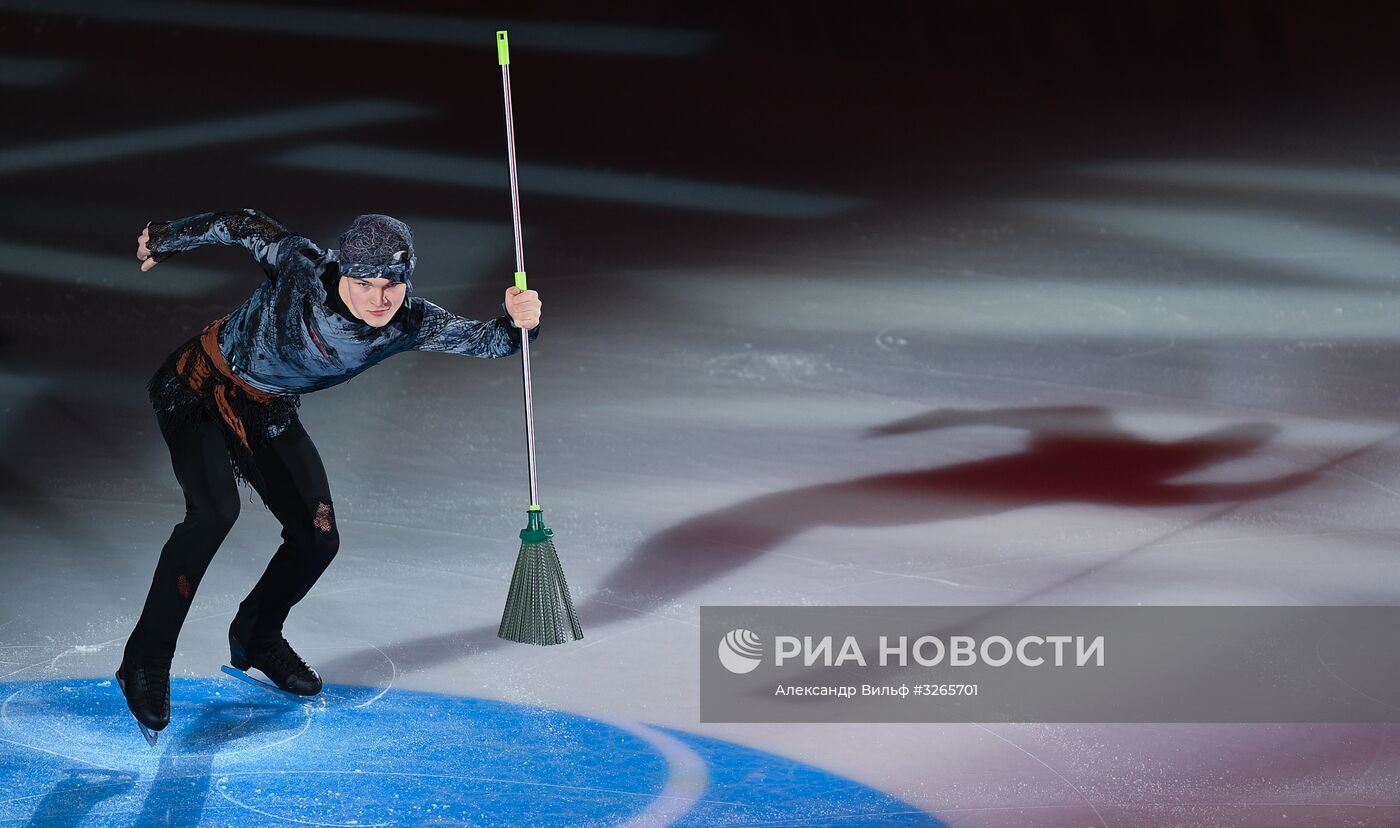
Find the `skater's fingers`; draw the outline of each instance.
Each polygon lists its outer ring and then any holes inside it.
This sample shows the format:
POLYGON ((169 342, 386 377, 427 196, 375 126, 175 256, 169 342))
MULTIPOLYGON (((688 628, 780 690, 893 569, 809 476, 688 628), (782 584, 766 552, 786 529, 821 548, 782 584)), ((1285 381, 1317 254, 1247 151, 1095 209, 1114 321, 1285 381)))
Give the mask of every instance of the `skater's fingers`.
POLYGON ((540 313, 540 302, 536 299, 527 299, 522 296, 514 298, 508 305, 508 312, 516 326, 525 329, 531 328, 538 324, 540 313))
POLYGON ((513 286, 506 291, 506 308, 514 324, 521 329, 529 330, 539 324, 540 310, 542 306, 536 291, 531 290, 521 291, 513 286))
POLYGON ((148 271, 156 265, 156 261, 152 258, 148 258, 141 264, 141 269, 143 272, 148 271))

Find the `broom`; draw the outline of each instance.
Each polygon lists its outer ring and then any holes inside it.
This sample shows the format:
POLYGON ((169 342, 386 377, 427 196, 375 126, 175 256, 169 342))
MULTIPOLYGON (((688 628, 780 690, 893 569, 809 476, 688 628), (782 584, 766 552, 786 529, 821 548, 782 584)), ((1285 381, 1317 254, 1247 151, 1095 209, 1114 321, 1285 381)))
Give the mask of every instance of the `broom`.
MULTIPOLYGON (((554 532, 543 523, 542 508, 538 506, 529 339, 528 332, 522 330, 521 345, 529 470, 530 505, 527 511, 527 527, 520 532, 521 544, 497 636, 510 641, 541 645, 560 644, 566 642, 565 621, 574 640, 584 637, 552 538, 554 532)), ((503 84, 515 245, 515 285, 522 292, 527 289, 523 254, 509 75, 508 35, 506 31, 497 31, 496 39, 503 84)))

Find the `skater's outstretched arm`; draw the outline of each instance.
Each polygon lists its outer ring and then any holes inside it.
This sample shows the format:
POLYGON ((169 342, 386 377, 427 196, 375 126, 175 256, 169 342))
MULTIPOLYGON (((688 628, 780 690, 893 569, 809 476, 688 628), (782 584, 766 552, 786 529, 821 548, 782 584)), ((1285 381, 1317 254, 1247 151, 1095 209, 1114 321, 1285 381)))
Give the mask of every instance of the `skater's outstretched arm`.
POLYGON ((294 235, 271 215, 255 209, 208 212, 166 222, 154 221, 149 223, 138 239, 137 257, 143 261, 142 267, 144 271, 182 251, 212 243, 240 245, 249 251, 271 279, 277 278, 275 266, 280 239, 294 235))
POLYGON ((508 315, 485 321, 474 320, 456 315, 426 300, 416 297, 411 300, 408 324, 416 326, 416 336, 412 350, 435 351, 482 358, 497 358, 513 355, 521 346, 521 329, 529 329, 531 343, 538 337, 541 304, 535 291, 521 292, 513 286, 507 290, 505 304, 508 315))

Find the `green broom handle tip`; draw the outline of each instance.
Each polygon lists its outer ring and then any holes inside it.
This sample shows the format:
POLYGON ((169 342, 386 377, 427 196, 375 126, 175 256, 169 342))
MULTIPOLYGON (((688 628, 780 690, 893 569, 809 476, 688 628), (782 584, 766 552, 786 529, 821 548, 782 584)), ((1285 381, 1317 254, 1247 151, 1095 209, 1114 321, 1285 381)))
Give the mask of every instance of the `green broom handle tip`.
POLYGON ((542 511, 541 507, 536 504, 531 504, 527 511, 530 512, 538 512, 542 511))
POLYGON ((516 271, 514 274, 515 285, 517 289, 524 293, 527 289, 526 272, 522 271, 516 271))
POLYGON ((498 52, 498 61, 499 65, 510 65, 509 55, 508 32, 504 30, 500 30, 496 32, 496 41, 498 52))

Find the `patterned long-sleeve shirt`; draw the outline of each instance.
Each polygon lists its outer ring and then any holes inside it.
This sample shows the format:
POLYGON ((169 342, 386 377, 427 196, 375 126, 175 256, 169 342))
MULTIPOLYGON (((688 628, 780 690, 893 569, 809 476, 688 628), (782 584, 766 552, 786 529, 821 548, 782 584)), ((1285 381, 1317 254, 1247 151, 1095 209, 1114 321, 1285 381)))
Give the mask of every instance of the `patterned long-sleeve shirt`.
MULTIPOLYGON (((268 277, 245 302, 226 316, 219 331, 219 346, 229 367, 242 379, 259 390, 279 394, 304 394, 344 382, 392 355, 406 351, 435 351, 482 358, 508 357, 520 348, 520 331, 504 316, 482 322, 460 317, 412 293, 384 327, 373 327, 347 313, 335 287, 334 258, 310 239, 290 231, 262 211, 248 210, 204 213, 170 222, 152 222, 148 247, 157 263, 187 249, 210 243, 236 244, 248 249, 268 277)), ((538 326, 531 331, 532 343, 538 333, 538 326)))

